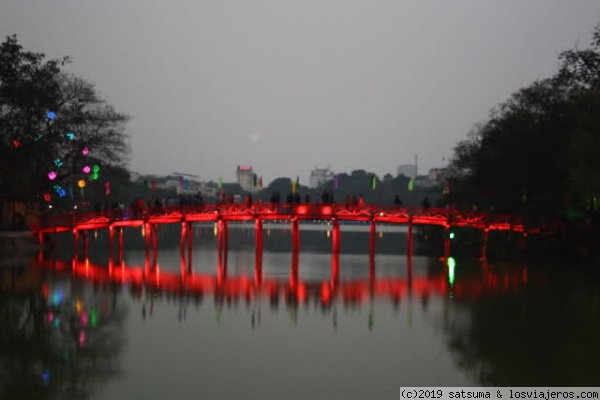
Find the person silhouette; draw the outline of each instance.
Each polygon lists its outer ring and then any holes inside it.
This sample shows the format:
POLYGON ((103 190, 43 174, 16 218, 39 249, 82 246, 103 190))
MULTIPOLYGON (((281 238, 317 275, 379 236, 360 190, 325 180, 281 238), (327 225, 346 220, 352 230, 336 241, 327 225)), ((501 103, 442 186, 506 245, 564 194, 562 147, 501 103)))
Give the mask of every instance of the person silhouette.
POLYGON ((425 210, 429 209, 431 205, 430 204, 428 197, 425 197, 422 202, 421 204, 422 206, 425 210))

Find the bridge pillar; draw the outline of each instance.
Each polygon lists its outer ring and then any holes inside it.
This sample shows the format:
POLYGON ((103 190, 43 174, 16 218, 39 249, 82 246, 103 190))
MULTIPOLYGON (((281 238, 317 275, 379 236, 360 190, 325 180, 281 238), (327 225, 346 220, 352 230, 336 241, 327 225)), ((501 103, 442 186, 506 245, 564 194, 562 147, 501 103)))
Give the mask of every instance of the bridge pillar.
POLYGON ((193 237, 193 233, 191 225, 189 222, 183 221, 181 227, 180 250, 181 274, 183 278, 187 273, 191 273, 192 269, 192 257, 193 237), (187 259, 186 256, 186 247, 187 249, 187 259))
POLYGON ((224 277, 226 277, 227 267, 228 240, 227 224, 225 220, 219 219, 217 222, 217 235, 218 257, 219 269, 220 269, 224 277))
POLYGON ((413 270, 412 257, 408 257, 407 260, 407 280, 408 292, 410 296, 412 294, 413 274, 413 270))
POLYGON ((290 276, 290 288, 295 292, 297 288, 299 271, 299 252, 293 252, 292 255, 292 262, 290 276))
POLYGON ((223 252, 224 260, 225 264, 227 262, 228 250, 228 225, 226 221, 223 221, 223 252))
POLYGON ((114 247, 114 237, 115 235, 114 228, 111 224, 108 227, 109 238, 108 236, 109 246, 109 265, 111 264, 110 263, 114 262, 114 251, 113 253, 114 247))
POLYGON ((375 255, 376 254, 372 253, 370 254, 369 255, 369 280, 370 284, 371 294, 373 293, 374 286, 376 279, 376 272, 375 255))
POLYGON ((193 229, 192 224, 188 222, 188 234, 187 232, 188 240, 188 250, 187 267, 188 273, 192 273, 192 266, 193 246, 193 229))
POLYGON ((292 235, 292 251, 295 252, 299 252, 300 250, 300 239, 299 222, 298 218, 294 217, 293 216, 291 221, 292 235))
POLYGON ((152 261, 152 267, 154 271, 156 270, 157 266, 158 244, 157 231, 157 225, 153 224, 150 224, 151 241, 152 261))
POLYGON ((112 254, 113 253, 109 254, 108 263, 108 273, 109 279, 111 279, 113 278, 114 268, 114 257, 113 259, 112 254))
POLYGON ((488 246, 489 234, 489 228, 485 227, 482 232, 482 236, 481 251, 480 260, 483 261, 487 261, 488 246))
POLYGON ((335 219, 333 219, 332 241, 332 252, 337 255, 340 251, 340 243, 341 239, 340 234, 340 225, 339 220, 335 219))
POLYGON ((413 253, 413 221, 412 216, 409 216, 408 222, 407 241, 407 245, 406 243, 407 249, 407 258, 411 260, 413 253))
POLYGON ((74 246, 74 253, 73 258, 75 262, 78 262, 79 260, 79 232, 77 229, 73 229, 72 232, 73 232, 74 246))
POLYGON ((226 222, 220 219, 217 222, 217 234, 218 256, 217 277, 217 281, 218 287, 225 282, 227 278, 227 252, 226 241, 225 236, 227 235, 226 228, 226 222))
POLYGON ((145 251, 146 257, 149 261, 150 259, 150 253, 151 233, 151 226, 149 223, 145 222, 143 226, 144 232, 145 251))
POLYGON ((145 252, 144 259, 144 279, 148 279, 147 278, 150 274, 150 257, 148 253, 149 252, 145 252))
POLYGON ((255 281, 258 286, 262 281, 262 265, 263 243, 263 224, 261 219, 257 218, 255 220, 255 281))
POLYGON ((88 257, 89 243, 89 239, 88 230, 83 230, 83 254, 85 259, 89 258, 88 257))
MULTIPOLYGON (((185 258, 185 245, 187 240, 188 230, 188 226, 189 226, 188 222, 183 222, 181 223, 181 227, 180 246, 180 250, 181 256, 185 258)), ((183 274, 186 271, 182 271, 183 274)))
POLYGON ((450 234, 449 229, 450 231, 450 225, 445 225, 444 228, 444 257, 443 255, 444 260, 447 260, 450 256, 450 234))
POLYGON ((123 227, 119 227, 118 230, 119 234, 118 251, 118 263, 122 265, 123 260, 124 246, 123 241, 124 243, 124 234, 123 227))
POLYGON ((376 251, 376 225, 374 220, 372 220, 370 225, 369 246, 369 254, 374 256, 374 255, 376 251))
POLYGON ((331 276, 331 289, 334 293, 336 291, 339 280, 339 252, 333 252, 332 255, 331 276))

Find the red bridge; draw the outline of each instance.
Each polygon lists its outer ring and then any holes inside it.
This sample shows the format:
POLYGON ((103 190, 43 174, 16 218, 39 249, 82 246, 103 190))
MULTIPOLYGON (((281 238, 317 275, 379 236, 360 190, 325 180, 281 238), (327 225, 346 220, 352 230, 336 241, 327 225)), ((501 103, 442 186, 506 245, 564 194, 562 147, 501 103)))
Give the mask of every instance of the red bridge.
MULTIPOLYGON (((356 222, 370 225, 370 252, 375 253, 376 223, 407 225, 407 255, 411 257, 413 250, 413 225, 432 225, 441 226, 447 231, 452 227, 467 227, 480 229, 482 234, 481 258, 486 259, 489 232, 494 230, 513 231, 527 233, 520 217, 512 216, 493 215, 479 212, 466 212, 443 208, 429 208, 386 206, 347 206, 336 204, 287 204, 257 203, 252 205, 230 204, 210 204, 195 206, 184 206, 155 210, 121 210, 96 213, 74 213, 66 215, 43 217, 34 229, 38 234, 39 240, 43 244, 45 234, 61 232, 72 232, 75 239, 76 254, 78 254, 79 232, 83 233, 84 249, 87 249, 87 234, 88 230, 108 229, 111 256, 113 247, 115 232, 119 233, 119 249, 122 250, 122 227, 143 227, 145 235, 147 252, 157 244, 156 225, 181 223, 181 249, 183 254, 187 243, 189 258, 191 258, 192 237, 190 225, 196 222, 216 222, 218 229, 218 240, 219 248, 227 248, 227 222, 243 222, 254 221, 257 253, 262 253, 262 225, 264 221, 289 221, 292 229, 292 248, 295 253, 300 250, 299 221, 326 222, 332 225, 332 253, 338 253, 340 246, 340 222, 356 222)), ((444 255, 448 257, 450 248, 449 233, 445 233, 444 255)))

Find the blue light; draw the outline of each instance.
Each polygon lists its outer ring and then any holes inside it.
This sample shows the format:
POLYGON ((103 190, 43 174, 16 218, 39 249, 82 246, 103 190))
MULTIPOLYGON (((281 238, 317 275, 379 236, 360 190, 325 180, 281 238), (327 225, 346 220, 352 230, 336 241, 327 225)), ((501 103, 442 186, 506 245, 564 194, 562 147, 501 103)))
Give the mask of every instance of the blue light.
POLYGON ((45 385, 47 386, 49 384, 51 376, 50 372, 47 370, 46 370, 42 373, 41 377, 44 384, 45 385))
POLYGON ((72 132, 68 132, 67 131, 66 136, 69 140, 74 140, 75 138, 75 134, 72 132))
POLYGON ((47 117, 50 121, 51 120, 55 119, 56 115, 56 113, 51 111, 47 113, 47 117))
POLYGON ((61 291, 55 291, 52 295, 51 300, 51 304, 52 306, 56 306, 60 304, 61 303, 63 299, 63 295, 61 291))

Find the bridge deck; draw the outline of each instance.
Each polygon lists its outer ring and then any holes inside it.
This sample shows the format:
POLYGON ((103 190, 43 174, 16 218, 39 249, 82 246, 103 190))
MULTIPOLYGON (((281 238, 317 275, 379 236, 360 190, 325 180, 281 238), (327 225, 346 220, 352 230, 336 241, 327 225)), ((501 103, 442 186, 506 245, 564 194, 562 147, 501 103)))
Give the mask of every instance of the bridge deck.
POLYGON ((494 215, 478 212, 466 212, 443 208, 433 208, 382 206, 373 205, 358 207, 348 207, 336 204, 302 204, 290 205, 284 204, 259 203, 248 206, 239 204, 210 204, 195 206, 185 206, 171 207, 160 210, 150 209, 137 212, 129 209, 94 213, 74 213, 66 215, 47 216, 40 219, 33 229, 37 232, 45 233, 123 227, 137 227, 147 224, 163 224, 226 221, 230 222, 261 221, 285 221, 289 220, 310 221, 332 221, 370 223, 407 224, 467 227, 491 230, 507 230, 523 232, 525 229, 521 218, 517 216, 503 215, 494 215))

